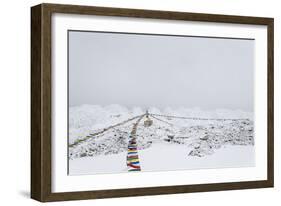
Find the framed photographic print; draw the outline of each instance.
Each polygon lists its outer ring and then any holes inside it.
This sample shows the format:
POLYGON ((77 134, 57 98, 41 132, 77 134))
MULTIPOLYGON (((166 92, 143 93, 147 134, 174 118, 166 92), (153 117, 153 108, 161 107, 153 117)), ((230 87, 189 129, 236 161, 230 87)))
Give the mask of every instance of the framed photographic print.
POLYGON ((53 201, 164 194, 259 188, 273 187, 274 172, 273 161, 274 148, 273 135, 273 19, 269 18, 190 13, 67 5, 41 4, 31 8, 31 126, 31 197, 42 202, 53 201))

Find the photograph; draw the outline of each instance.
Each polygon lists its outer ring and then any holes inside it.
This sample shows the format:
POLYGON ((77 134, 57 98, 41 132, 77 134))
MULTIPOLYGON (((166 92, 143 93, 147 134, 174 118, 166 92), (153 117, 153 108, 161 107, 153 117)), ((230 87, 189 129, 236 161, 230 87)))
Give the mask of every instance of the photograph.
POLYGON ((274 18, 261 15, 232 15, 227 11, 220 13, 200 13, 190 10, 166 10, 159 7, 148 9, 129 7, 109 7, 103 6, 43 3, 31 7, 31 60, 31 117, 30 178, 31 198, 43 202, 127 197, 251 189, 274 187, 274 18))
POLYGON ((222 37, 158 34, 68 30, 68 139, 68 175, 83 175, 134 172, 150 172, 207 169, 255 167, 254 103, 254 53, 255 39, 222 37))

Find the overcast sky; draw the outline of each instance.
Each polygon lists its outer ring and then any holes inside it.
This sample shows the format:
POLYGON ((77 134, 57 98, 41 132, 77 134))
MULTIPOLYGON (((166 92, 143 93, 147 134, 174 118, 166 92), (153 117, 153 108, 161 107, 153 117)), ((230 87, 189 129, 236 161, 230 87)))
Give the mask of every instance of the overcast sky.
POLYGON ((173 107, 198 107, 211 110, 220 108, 233 109, 239 109, 247 111, 253 111, 254 57, 254 40, 238 40, 232 39, 164 36, 150 35, 143 35, 70 31, 69 36, 69 105, 94 104, 104 105, 119 104, 126 106, 140 106, 144 107, 153 106, 161 108, 168 106, 173 107))

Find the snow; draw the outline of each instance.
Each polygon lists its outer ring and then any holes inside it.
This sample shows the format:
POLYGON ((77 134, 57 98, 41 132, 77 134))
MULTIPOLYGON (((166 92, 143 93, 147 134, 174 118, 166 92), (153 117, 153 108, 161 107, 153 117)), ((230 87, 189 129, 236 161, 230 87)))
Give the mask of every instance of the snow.
POLYGON ((191 149, 183 145, 156 144, 151 147, 145 150, 139 150, 139 156, 142 168, 142 171, 154 171, 175 170, 198 169, 226 168, 229 167, 248 167, 255 166, 255 162, 253 161, 254 155, 254 147, 250 146, 227 146, 222 148, 211 155, 207 155, 203 157, 191 156, 187 156, 191 149))
MULTIPOLYGON (((203 157, 188 156, 188 152, 192 149, 187 147, 184 145, 171 145, 158 143, 144 150, 139 150, 139 156, 142 172, 157 171, 168 171, 175 170, 198 169, 226 168, 233 167, 248 167, 255 166, 255 162, 253 161, 254 155, 254 147, 250 146, 230 146, 222 148, 212 155, 208 155, 203 157)), ((85 175, 107 173, 118 173, 127 172, 126 159, 127 152, 123 152, 118 154, 90 157, 79 158, 72 160, 70 165, 69 163, 69 171, 71 171, 71 175, 85 175)))
POLYGON ((71 160, 71 164, 69 164, 69 167, 70 175, 89 175, 94 173, 98 174, 99 173, 114 173, 127 172, 126 159, 127 152, 122 152, 122 153, 111 155, 107 155, 92 157, 76 158, 78 159, 71 160))
POLYGON ((139 115, 144 112, 139 108, 134 108, 130 111, 125 107, 118 105, 111 105, 104 107, 97 105, 83 105, 79 106, 69 107, 69 144, 73 143, 76 139, 82 138, 92 132, 109 126, 113 124, 117 124, 118 123, 134 116, 139 115))
MULTIPOLYGON (((213 111, 204 111, 198 108, 168 108, 161 109, 151 106, 148 110, 153 123, 149 128, 144 125, 145 117, 142 118, 137 128, 136 135, 140 163, 142 171, 152 171, 207 168, 242 167, 249 167, 254 166, 255 161, 254 148, 254 133, 253 114, 251 113, 238 110, 232 110, 220 109, 213 111), (174 118, 175 115, 182 118, 174 118), (189 117, 188 119, 181 117, 189 117)), ((72 175, 127 172, 126 161, 128 141, 133 126, 142 115, 145 114, 146 109, 139 107, 128 108, 117 105, 111 105, 103 107, 98 105, 83 105, 69 108, 69 174, 72 175)))

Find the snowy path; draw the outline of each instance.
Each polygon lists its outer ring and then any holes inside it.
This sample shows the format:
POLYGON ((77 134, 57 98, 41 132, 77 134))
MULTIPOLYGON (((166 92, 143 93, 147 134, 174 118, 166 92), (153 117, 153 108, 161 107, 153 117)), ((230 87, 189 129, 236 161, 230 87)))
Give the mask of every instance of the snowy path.
POLYGON ((141 171, 140 162, 138 154, 137 145, 136 135, 137 129, 138 126, 140 121, 143 119, 144 115, 141 115, 139 119, 138 119, 136 123, 134 123, 133 128, 130 134, 128 146, 127 163, 128 171, 141 171))

